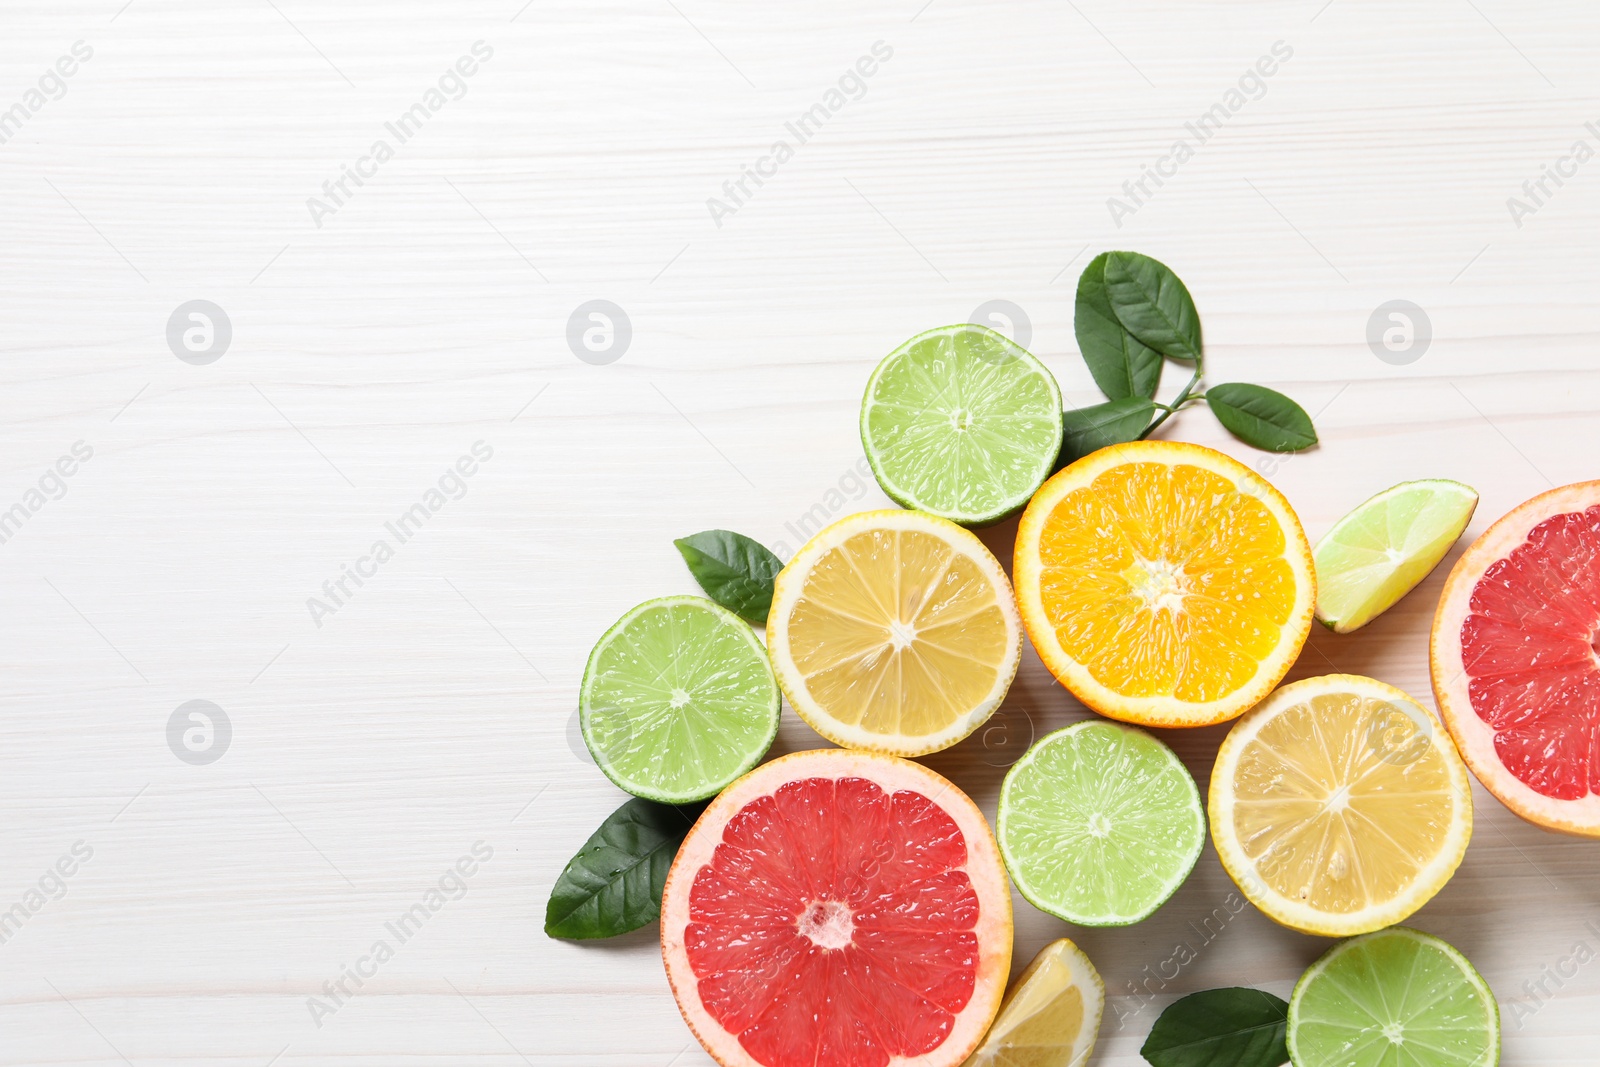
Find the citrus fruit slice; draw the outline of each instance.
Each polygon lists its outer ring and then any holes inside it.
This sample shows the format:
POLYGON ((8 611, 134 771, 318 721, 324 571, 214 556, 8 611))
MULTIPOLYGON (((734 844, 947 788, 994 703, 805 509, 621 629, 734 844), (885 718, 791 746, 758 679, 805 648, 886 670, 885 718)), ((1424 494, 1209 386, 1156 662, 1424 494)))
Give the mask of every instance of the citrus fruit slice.
POLYGON ((1022 508, 1055 465, 1063 437, 1061 394, 1052 374, 1033 355, 1001 334, 978 324, 961 324, 928 331, 907 341, 880 362, 865 388, 859 425, 866 455, 883 491, 899 504, 966 524, 991 523, 1022 508))
POLYGON ((928 769, 893 757, 828 749, 793 754, 770 762, 740 779, 714 800, 687 835, 668 874, 662 901, 661 940, 666 972, 680 1010, 694 1035, 722 1067, 953 1067, 976 1048, 999 1007, 1010 965, 1012 922, 1009 888, 992 835, 979 809, 954 785, 928 769))
POLYGON ((1220 747, 1210 783, 1209 811, 1212 835, 1224 867, 1250 901, 1276 922, 1305 933, 1334 937, 1365 933, 1403 920, 1432 898, 1454 873, 1466 850, 1472 827, 1471 786, 1456 749, 1431 716, 1402 691, 1373 679, 1350 675, 1328 675, 1287 684, 1237 722, 1220 747))
POLYGON ((1500 1023, 1497 1003, 1489 986, 1460 952, 1438 938, 1402 926, 1338 943, 1310 967, 1295 986, 1289 1006, 1287 1042, 1294 1067, 1494 1067, 1500 1059, 1500 1023))
POLYGON ((1088 957, 1069 939, 1062 938, 1042 949, 1014 984, 984 1042, 961 1067, 1083 1067, 1094 1047, 1104 1008, 1104 983, 1088 957))
POLYGON ((765 651, 748 624, 707 599, 687 595, 646 601, 626 613, 599 641, 590 654, 580 690, 580 721, 585 743, 600 769, 619 787, 638 796, 669 804, 708 798, 758 763, 775 739, 781 700, 765 651))
POLYGON ((1018 525, 1013 573, 1021 615, 1035 649, 1056 678, 1089 707, 1112 718, 1154 726, 1199 726, 1232 719, 1270 692, 1297 656, 1309 631, 1316 596, 1311 554, 1300 523, 1287 502, 1269 483, 1232 458, 1198 445, 1140 440, 1101 449, 1057 473, 1037 492, 1018 525))
POLYGON ((1009 689, 1020 659, 1021 629, 1009 583, 999 563, 976 536, 952 522, 918 512, 891 510, 852 515, 822 530, 796 554, 778 575, 767 625, 768 646, 780 686, 799 716, 826 738, 846 747, 910 757, 944 749, 965 737, 989 717, 1009 689))
POLYGON ((1459 482, 1443 479, 1402 482, 1374 496, 1340 519, 1318 542, 1313 552, 1317 581, 1317 619, 1336 633, 1348 633, 1365 625, 1399 601, 1434 569, 1455 543, 1470 521, 1479 497, 1475 490, 1459 482))
POLYGON ((1600 559, 1600 480, 1556 489, 1531 499, 1496 522, 1460 558, 1449 576, 1433 624, 1430 655, 1433 686, 1444 721, 1478 779, 1512 811, 1548 829, 1600 838, 1600 559))
POLYGON ((1009 770, 1001 786, 996 833, 1008 871, 1021 894, 1038 908, 1067 921, 1088 926, 1128 925, 1149 916, 1176 891, 1193 869, 1205 841, 1205 822, 1195 781, 1169 747, 1143 731, 1101 720, 1086 720, 1048 735, 1034 746, 1009 770))

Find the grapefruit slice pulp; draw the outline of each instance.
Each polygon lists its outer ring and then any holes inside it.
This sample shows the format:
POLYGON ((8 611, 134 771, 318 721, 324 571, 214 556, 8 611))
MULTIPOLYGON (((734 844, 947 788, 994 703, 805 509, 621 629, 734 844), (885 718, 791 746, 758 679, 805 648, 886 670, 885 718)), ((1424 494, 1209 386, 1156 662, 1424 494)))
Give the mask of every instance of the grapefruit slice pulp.
POLYGON ((1483 784, 1517 814, 1546 828, 1586 836, 1600 836, 1600 559, 1600 480, 1559 488, 1529 500, 1496 522, 1460 559, 1450 575, 1435 618, 1431 644, 1432 679, 1441 712, 1465 760, 1483 784))
POLYGON ((819 750, 786 756, 754 770, 728 787, 706 810, 686 838, 668 875, 662 902, 662 952, 667 974, 683 1018, 708 1052, 724 1067, 953 1067, 976 1048, 998 1009, 1009 971, 1012 927, 1009 888, 994 839, 982 814, 958 788, 930 770, 899 758, 838 750, 819 750))

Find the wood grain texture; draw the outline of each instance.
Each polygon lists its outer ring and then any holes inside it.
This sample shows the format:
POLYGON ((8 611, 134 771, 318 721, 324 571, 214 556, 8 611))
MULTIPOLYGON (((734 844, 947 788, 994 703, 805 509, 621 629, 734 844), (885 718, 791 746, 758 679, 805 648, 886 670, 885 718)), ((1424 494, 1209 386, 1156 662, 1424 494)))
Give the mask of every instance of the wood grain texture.
MULTIPOLYGON (((1227 438, 1203 409, 1173 420, 1172 435, 1222 448, 1269 474, 1316 535, 1369 494, 1405 477, 1457 477, 1483 492, 1470 535, 1537 490, 1596 475, 1600 163, 1584 163, 1517 226, 1506 203, 1600 120, 1600 9, 1576 1, 1435 3, 952 0, 757 6, 714 0, 495 2, 10 0, 2 5, 0 111, 17 102, 80 39, 94 55, 0 147, 6 230, 0 245, 0 511, 81 440, 94 454, 0 549, 1 912, 81 840, 94 854, 0 949, 0 1065, 557 1064, 590 1067, 704 1065, 670 999, 651 929, 598 946, 551 942, 540 931, 545 895, 567 858, 622 797, 583 757, 571 716, 590 643, 636 601, 694 589, 671 538, 717 526, 796 548, 791 523, 886 503, 857 470, 856 404, 872 364, 903 339, 1001 298, 1026 309, 1035 350, 1076 405, 1097 399, 1071 335, 1073 280, 1094 251, 1128 246, 1170 262, 1191 287, 1204 319, 1212 381, 1256 380, 1294 395, 1315 415, 1323 445, 1302 457, 1267 459, 1227 438), (480 440, 493 457, 319 627, 306 606, 480 440), (1280 40, 1294 55, 1119 228, 1106 207, 1280 40), (881 40, 893 57, 719 227, 706 206, 881 40), (307 1006, 481 840, 494 855, 320 1027, 307 1006), (481 40, 494 54, 319 227, 307 206, 481 40), (221 360, 194 367, 169 352, 164 325, 176 306, 200 297, 226 309, 234 338, 221 360), (1383 363, 1364 340, 1372 309, 1401 297, 1427 309, 1435 339, 1414 364, 1383 363), (625 307, 634 338, 618 362, 590 366, 567 348, 568 315, 593 298, 625 307), (225 708, 234 736, 222 760, 192 767, 167 748, 168 716, 194 698, 225 708)), ((1600 966, 1551 979, 1579 942, 1600 949, 1597 847, 1528 828, 1479 789, 1479 828, 1460 874, 1415 920, 1466 951, 1502 999, 1507 1067, 1591 1064, 1600 1020, 1600 966)), ((1178 994, 1245 983, 1283 993, 1327 943, 1281 930, 1249 908, 1222 926, 1214 917, 1232 889, 1209 846, 1189 884, 1151 920, 1126 930, 1073 930, 1017 901, 1017 968, 1050 938, 1074 936, 1098 964, 1113 1000, 1095 1064, 1130 1067, 1155 1014, 1178 994), (1180 943, 1198 958, 1173 972, 1180 943)), ((992 813, 1000 776, 1030 738, 1085 715, 1030 654, 995 727, 929 761, 992 813)), ((1366 672, 1426 698, 1426 635, 1442 572, 1363 632, 1314 636, 1295 673, 1366 672)), ((1173 737, 1203 787, 1221 729, 1173 737)), ((786 710, 778 752, 821 743, 786 710)), ((1013 524, 982 535, 1006 559, 1013 524)))

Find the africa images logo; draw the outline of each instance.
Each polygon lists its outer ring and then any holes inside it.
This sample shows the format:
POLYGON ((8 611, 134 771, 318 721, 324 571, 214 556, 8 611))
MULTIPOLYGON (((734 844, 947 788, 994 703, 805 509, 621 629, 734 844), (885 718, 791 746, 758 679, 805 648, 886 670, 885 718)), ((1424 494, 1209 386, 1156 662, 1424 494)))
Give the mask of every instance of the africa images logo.
POLYGON ((395 143, 381 137, 374 141, 367 152, 350 165, 341 165, 340 176, 322 183, 323 198, 309 197, 306 203, 312 221, 319 230, 325 217, 336 214, 354 195, 351 184, 358 188, 377 175, 380 167, 396 156, 396 145, 404 145, 419 133, 425 124, 451 102, 462 99, 468 92, 467 79, 478 73, 481 63, 487 63, 494 55, 494 49, 482 39, 470 46, 471 55, 463 55, 437 79, 437 85, 429 88, 393 122, 385 122, 384 127, 395 143))
POLYGON ((793 158, 798 147, 810 141, 834 115, 840 112, 851 100, 859 100, 867 94, 867 82, 894 54, 893 48, 880 39, 871 46, 869 55, 863 55, 837 79, 837 85, 826 90, 820 100, 791 121, 785 122, 784 129, 794 138, 781 137, 771 145, 768 152, 751 165, 743 167, 738 177, 724 182, 721 188, 725 198, 711 197, 706 202, 711 219, 720 230, 725 216, 734 215, 754 194, 751 183, 758 189, 777 174, 780 166, 793 158))
POLYGON ((350 964, 341 963, 337 977, 324 982, 321 995, 313 994, 307 997, 306 1004, 311 1020, 317 1029, 321 1029, 326 1018, 336 1014, 360 992, 368 981, 377 977, 383 966, 395 957, 398 949, 417 936, 429 920, 449 903, 467 897, 471 886, 469 881, 494 857, 495 849, 480 838, 404 911, 383 926, 384 934, 373 941, 366 952, 350 964))
POLYGON ((1123 182, 1122 190, 1126 198, 1112 196, 1107 199, 1107 207, 1112 221, 1119 230, 1125 218, 1134 214, 1154 197, 1153 185, 1158 189, 1178 174, 1178 168, 1194 156, 1199 148, 1222 130, 1223 126, 1250 103, 1267 96, 1269 79, 1294 56, 1293 46, 1280 39, 1237 79, 1236 85, 1227 89, 1218 101, 1192 121, 1184 124, 1186 135, 1175 140, 1168 151, 1143 168, 1139 178, 1123 182))
POLYGON ((63 98, 68 92, 67 80, 78 72, 83 64, 89 62, 94 55, 94 48, 82 40, 73 43, 68 54, 64 54, 38 78, 36 87, 27 89, 18 101, 7 108, 0 109, 0 145, 6 144, 20 133, 23 126, 50 102, 63 98))
POLYGON ((365 583, 378 575, 380 567, 395 556, 397 546, 408 542, 420 533, 431 519, 452 501, 459 501, 468 494, 469 481, 494 455, 493 447, 481 439, 472 444, 470 454, 463 454, 439 476, 435 485, 426 489, 418 501, 411 504, 393 520, 384 522, 384 529, 393 539, 393 544, 385 537, 375 538, 366 553, 349 564, 341 564, 341 573, 322 583, 323 598, 312 596, 307 598, 306 605, 312 621, 319 630, 326 618, 335 614, 350 601, 365 583))

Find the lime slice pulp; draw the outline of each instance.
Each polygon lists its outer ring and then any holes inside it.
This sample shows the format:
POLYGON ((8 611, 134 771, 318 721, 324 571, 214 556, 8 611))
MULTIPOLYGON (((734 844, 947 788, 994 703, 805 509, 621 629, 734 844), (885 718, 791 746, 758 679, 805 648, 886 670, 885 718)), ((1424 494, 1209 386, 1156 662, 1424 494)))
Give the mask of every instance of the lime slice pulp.
POLYGON ((757 764, 776 737, 781 699, 766 653, 747 623, 707 599, 683 595, 649 601, 630 610, 602 637, 590 654, 580 693, 580 719, 585 742, 600 769, 619 787, 638 796, 667 803, 682 803, 711 796, 757 764))
POLYGON ((869 380, 862 403, 860 426, 865 453, 884 492, 900 505, 970 525, 994 522, 1023 507, 1052 470, 1060 451, 1063 431, 1061 393, 1051 373, 1035 357, 1003 335, 974 323, 932 329, 911 339, 882 360, 869 380))
POLYGON ((1128 925, 1147 917, 1171 896, 1194 868, 1205 839, 1205 822, 1195 781, 1168 746, 1139 729, 1092 719, 1055 732, 1038 742, 1007 774, 1002 785, 997 821, 1000 850, 1013 880, 1024 897, 1040 909, 1068 921, 1087 926, 1128 925))
POLYGON ((1335 945, 1302 976, 1293 992, 1289 1008, 1288 1045, 1294 1067, 1391 1067, 1396 1064, 1435 1067, 1492 1067, 1500 1061, 1500 1029, 1498 1008, 1489 986, 1460 952, 1438 938, 1403 927, 1393 927, 1335 945))
POLYGON ((1449 551, 1469 523, 1479 498, 1475 489, 1445 478, 1403 482, 1372 497, 1339 520, 1317 544, 1314 553, 1318 592, 1316 618, 1336 632, 1345 633, 1358 629, 1388 609, 1425 578, 1449 551))

